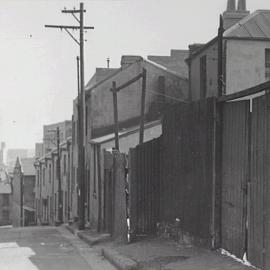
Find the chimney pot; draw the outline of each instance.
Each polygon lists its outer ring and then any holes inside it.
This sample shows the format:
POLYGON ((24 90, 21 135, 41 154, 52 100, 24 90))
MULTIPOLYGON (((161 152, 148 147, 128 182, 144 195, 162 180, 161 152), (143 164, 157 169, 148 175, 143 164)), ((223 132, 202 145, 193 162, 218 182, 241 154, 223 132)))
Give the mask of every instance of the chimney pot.
POLYGON ((238 11, 246 11, 246 0, 238 0, 238 11))
POLYGON ((235 11, 236 9, 236 1, 234 0, 228 0, 227 5, 227 11, 235 11))

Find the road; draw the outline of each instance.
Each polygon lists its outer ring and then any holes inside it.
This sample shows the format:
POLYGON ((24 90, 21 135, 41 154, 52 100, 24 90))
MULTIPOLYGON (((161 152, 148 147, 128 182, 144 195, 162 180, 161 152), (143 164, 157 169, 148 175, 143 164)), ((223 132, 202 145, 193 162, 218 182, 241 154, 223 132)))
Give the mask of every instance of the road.
POLYGON ((25 228, 0 228, 0 269, 3 270, 105 270, 115 270, 100 254, 98 250, 90 247, 81 240, 69 232, 63 227, 29 227, 25 228))

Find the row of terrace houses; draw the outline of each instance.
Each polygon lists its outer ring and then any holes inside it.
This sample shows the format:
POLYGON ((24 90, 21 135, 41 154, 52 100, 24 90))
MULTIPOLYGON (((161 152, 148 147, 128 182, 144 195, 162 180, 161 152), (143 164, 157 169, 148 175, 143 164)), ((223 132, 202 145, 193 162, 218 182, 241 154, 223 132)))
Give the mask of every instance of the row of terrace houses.
MULTIPOLYGON (((103 151, 114 148, 114 127, 112 93, 110 89, 114 80, 117 85, 123 84, 137 76, 144 68, 147 74, 146 78, 147 84, 145 108, 144 142, 161 136, 161 126, 160 119, 166 106, 181 101, 188 101, 188 70, 185 60, 188 55, 188 51, 180 50, 172 50, 170 56, 149 56, 147 60, 139 56, 122 56, 120 68, 97 68, 95 73, 90 80, 86 87, 86 131, 87 135, 86 158, 86 185, 85 222, 93 228, 102 229, 104 221, 103 205, 104 181, 103 171, 104 161, 103 151), (92 96, 91 103, 88 97, 90 91, 92 96), (91 120, 88 112, 91 105, 91 120)), ((63 222, 76 221, 78 217, 78 157, 77 132, 78 124, 76 100, 74 100, 72 123, 72 135, 70 139, 61 138, 60 153, 60 177, 57 171, 57 165, 58 153, 53 135, 49 131, 52 127, 46 127, 46 137, 44 132, 44 142, 36 145, 37 159, 35 163, 36 173, 36 206, 37 212, 36 219, 39 224, 54 224, 59 222, 59 213, 63 218, 63 222), (53 149, 43 146, 49 141, 53 142, 49 146, 55 145, 53 149), (59 193, 62 198, 59 202, 59 193), (59 190, 59 177, 61 181, 59 190)), ((128 153, 130 147, 135 147, 139 141, 139 125, 142 81, 137 81, 118 93, 119 127, 120 125, 119 135, 120 151, 128 153)), ((54 129, 62 125, 54 124, 54 129)))
MULTIPOLYGON (((162 132, 160 122, 165 109, 175 103, 192 101, 218 95, 218 39, 217 37, 205 44, 192 44, 189 51, 181 50, 172 50, 170 56, 150 56, 146 59, 139 56, 126 55, 122 57, 120 68, 98 68, 86 86, 86 152, 85 215, 85 222, 93 229, 102 230, 104 218, 103 208, 104 200, 103 151, 114 148, 114 137, 113 96, 111 90, 114 81, 118 87, 137 77, 142 71, 146 69, 145 129, 145 141, 158 137, 162 132)), ((270 12, 266 10, 261 10, 250 13, 246 7, 246 1, 239 0, 237 9, 235 0, 228 0, 227 10, 223 14, 225 31, 222 38, 223 46, 222 56, 223 70, 222 78, 223 82, 223 95, 236 92, 269 80, 270 38, 270 12)), ((78 216, 78 126, 77 99, 73 103, 72 128, 71 139, 63 141, 60 148, 61 164, 61 173, 57 175, 57 149, 53 149, 42 155, 36 162, 36 196, 37 218, 38 223, 52 224, 59 221, 59 215, 63 215, 63 221, 77 220, 78 216), (58 179, 61 179, 60 188, 58 179)), ((142 81, 138 80, 118 92, 118 115, 120 131, 120 151, 127 154, 129 148, 136 146, 139 141, 139 129, 142 81)))
MULTIPOLYGON (((121 68, 114 70, 104 70, 97 69, 95 74, 86 86, 86 112, 91 111, 91 120, 88 113, 86 113, 86 134, 87 138, 86 153, 86 176, 87 180, 86 187, 86 204, 85 211, 86 223, 90 224, 91 228, 100 229, 104 220, 103 205, 104 190, 103 189, 104 183, 102 166, 102 148, 95 144, 94 142, 107 135, 113 133, 114 129, 114 119, 113 96, 111 90, 113 82, 118 86, 122 85, 136 77, 145 69, 146 73, 145 125, 145 129, 151 125, 150 131, 145 136, 145 141, 158 137, 161 133, 160 123, 156 126, 151 124, 160 119, 166 107, 177 102, 184 102, 188 101, 188 84, 187 73, 188 69, 184 59, 188 56, 188 51, 176 50, 172 50, 171 55, 166 57, 152 56, 147 59, 137 56, 123 56, 121 60, 121 68), (101 76, 105 73, 108 76, 101 76), (91 99, 88 98, 91 92, 91 99)), ((120 151, 128 153, 129 148, 136 146, 139 142, 139 130, 141 103, 142 82, 139 80, 118 92, 118 116, 120 132, 125 132, 130 129, 137 130, 132 134, 132 139, 128 139, 126 145, 122 146, 120 141, 120 151)), ((73 138, 73 175, 77 184, 78 157, 77 134, 77 127, 78 123, 76 101, 75 99, 73 110, 74 140, 73 138)), ((73 216, 77 216, 77 205, 75 202, 72 209, 73 216)), ((73 201, 77 202, 77 190, 73 190, 73 201)), ((109 148, 114 147, 113 141, 109 148)))
POLYGON ((71 138, 69 138, 60 144, 59 152, 60 162, 60 177, 58 170, 58 151, 56 147, 40 158, 35 162, 36 174, 35 198, 36 212, 36 220, 38 224, 46 225, 47 224, 57 224, 61 219, 65 222, 68 222, 71 217, 71 212, 70 211, 72 202, 70 194, 71 187, 73 183, 71 179, 71 157, 72 153, 71 144, 71 138), (61 197, 61 205, 59 202, 59 194, 61 197), (59 178, 61 182, 59 186, 59 178))

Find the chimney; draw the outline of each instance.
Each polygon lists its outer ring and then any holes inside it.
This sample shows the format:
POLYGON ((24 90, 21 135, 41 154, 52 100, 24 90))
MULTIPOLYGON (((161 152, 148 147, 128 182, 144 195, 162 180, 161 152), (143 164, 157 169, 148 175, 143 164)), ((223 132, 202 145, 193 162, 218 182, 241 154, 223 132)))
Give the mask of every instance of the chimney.
POLYGON ((235 11, 236 9, 236 1, 234 0, 228 0, 227 5, 227 11, 235 11))
POLYGON ((123 55, 121 59, 121 67, 124 68, 136 62, 138 62, 144 59, 140 56, 132 55, 123 55))
POLYGON ((246 11, 246 0, 239 0, 238 3, 238 11, 246 11))
POLYGON ((249 15, 250 13, 250 12, 246 10, 246 0, 238 0, 238 8, 236 11, 236 5, 235 0, 227 0, 227 10, 223 13, 224 29, 226 30, 237 23, 245 17, 249 15))

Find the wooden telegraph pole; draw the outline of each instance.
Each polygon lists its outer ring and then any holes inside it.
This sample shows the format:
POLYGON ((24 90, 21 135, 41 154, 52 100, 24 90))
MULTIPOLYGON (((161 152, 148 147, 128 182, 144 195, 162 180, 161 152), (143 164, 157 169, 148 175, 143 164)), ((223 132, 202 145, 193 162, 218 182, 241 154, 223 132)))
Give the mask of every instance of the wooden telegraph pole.
MULTIPOLYGON (((80 9, 67 10, 67 9, 62 10, 62 14, 63 13, 71 14, 76 20, 79 24, 79 26, 61 25, 45 25, 45 27, 50 28, 57 28, 61 30, 65 30, 70 37, 79 45, 80 49, 80 92, 78 96, 78 100, 79 104, 78 109, 78 124, 79 122, 78 137, 79 141, 78 146, 78 182, 79 190, 78 188, 79 222, 79 229, 82 230, 85 228, 85 156, 86 136, 85 127, 86 129, 85 116, 86 111, 85 108, 85 94, 84 71, 84 30, 93 29, 95 27, 84 26, 84 12, 87 12, 84 8, 84 4, 80 2, 80 9), (73 35, 70 30, 80 30, 80 37, 78 41, 73 35), (75 15, 79 13, 79 18, 75 15)), ((89 133, 91 134, 91 130, 89 133)))
POLYGON ((223 77, 223 36, 224 32, 223 19, 222 15, 220 15, 220 20, 218 32, 218 95, 219 97, 223 95, 224 78, 223 77))

